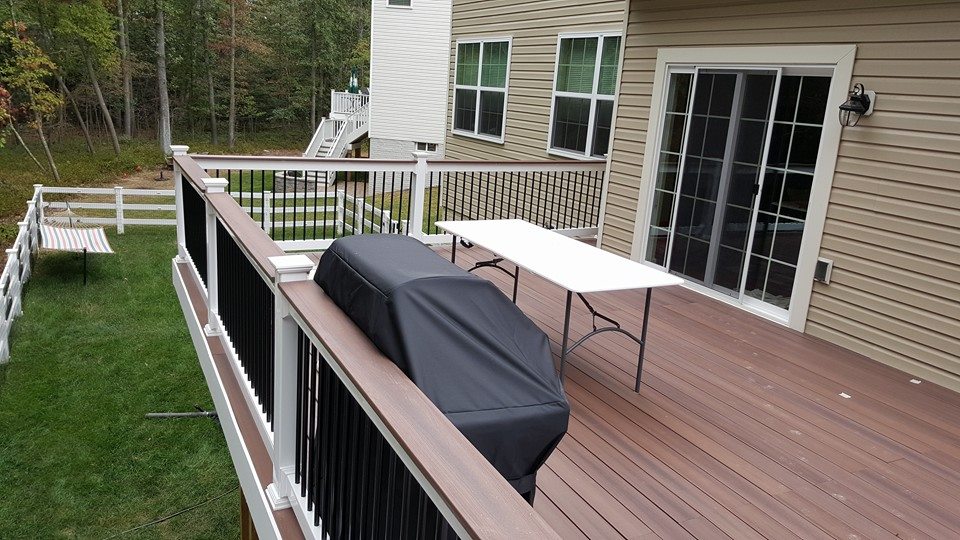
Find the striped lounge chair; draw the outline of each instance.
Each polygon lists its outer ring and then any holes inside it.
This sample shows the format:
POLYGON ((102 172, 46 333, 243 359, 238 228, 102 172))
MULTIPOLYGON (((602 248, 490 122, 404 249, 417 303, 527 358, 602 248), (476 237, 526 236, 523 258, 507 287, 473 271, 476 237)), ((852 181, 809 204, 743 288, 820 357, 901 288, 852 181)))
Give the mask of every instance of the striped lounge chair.
POLYGON ((84 286, 87 281, 87 253, 114 253, 109 243, 103 228, 90 228, 66 227, 50 224, 41 224, 41 247, 45 249, 83 253, 84 279, 84 286))

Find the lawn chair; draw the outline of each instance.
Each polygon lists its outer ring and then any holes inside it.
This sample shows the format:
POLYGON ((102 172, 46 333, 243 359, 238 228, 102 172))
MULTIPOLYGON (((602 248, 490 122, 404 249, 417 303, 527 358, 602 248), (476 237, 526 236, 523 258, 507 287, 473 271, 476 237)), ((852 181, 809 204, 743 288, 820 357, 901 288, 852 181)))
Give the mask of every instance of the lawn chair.
POLYGON ((58 223, 48 222, 41 224, 41 247, 45 249, 83 253, 84 286, 87 282, 87 253, 114 253, 109 243, 103 227, 81 227, 74 224, 72 211, 67 204, 67 216, 69 220, 69 226, 65 227, 58 223))

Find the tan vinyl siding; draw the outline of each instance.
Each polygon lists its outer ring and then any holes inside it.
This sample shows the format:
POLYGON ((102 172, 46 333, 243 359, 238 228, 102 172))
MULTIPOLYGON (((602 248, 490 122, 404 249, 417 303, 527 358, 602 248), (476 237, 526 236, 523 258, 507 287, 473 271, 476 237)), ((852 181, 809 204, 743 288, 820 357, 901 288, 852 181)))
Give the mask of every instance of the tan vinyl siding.
POLYGON ((628 255, 631 249, 656 56, 660 47, 766 45, 857 44, 853 80, 878 93, 875 114, 843 132, 820 254, 836 261, 831 285, 815 285, 805 331, 937 383, 960 390, 960 3, 928 1, 866 1, 712 2, 682 1, 631 1, 603 240, 604 248, 628 255))
POLYGON ((551 158, 547 153, 547 136, 552 94, 558 33, 578 32, 622 31, 625 3, 621 0, 455 0, 453 5, 450 77, 451 91, 448 103, 446 157, 453 159, 529 160, 551 158), (513 37, 510 66, 504 144, 484 141, 452 133, 450 129, 452 125, 453 87, 457 40, 484 37, 513 37))

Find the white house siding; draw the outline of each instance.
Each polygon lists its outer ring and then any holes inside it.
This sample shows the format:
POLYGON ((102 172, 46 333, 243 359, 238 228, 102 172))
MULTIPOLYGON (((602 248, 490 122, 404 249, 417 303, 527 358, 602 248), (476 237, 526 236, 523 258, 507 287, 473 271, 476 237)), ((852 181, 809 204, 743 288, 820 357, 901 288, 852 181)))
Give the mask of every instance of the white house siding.
POLYGON ((625 0, 454 0, 451 41, 448 45, 450 79, 446 107, 448 130, 446 156, 453 159, 541 160, 552 158, 547 152, 547 142, 556 57, 558 34, 575 32, 618 31, 624 26, 625 0), (507 113, 504 143, 500 144, 451 133, 453 97, 452 88, 456 54, 456 40, 483 37, 512 37, 511 63, 508 82, 507 113))
POLYGON ((371 96, 369 132, 372 158, 410 158, 409 152, 400 156, 416 142, 440 144, 444 142, 449 61, 450 23, 452 0, 412 0, 411 7, 389 7, 386 0, 373 0, 371 32, 371 96))
POLYGON ((631 0, 607 204, 604 216, 603 247, 627 255, 631 250, 657 51, 660 47, 834 44, 857 44, 853 80, 878 93, 876 112, 842 134, 820 255, 835 261, 831 285, 815 285, 805 331, 936 383, 960 390, 960 3, 937 1, 804 0, 779 2, 631 0))

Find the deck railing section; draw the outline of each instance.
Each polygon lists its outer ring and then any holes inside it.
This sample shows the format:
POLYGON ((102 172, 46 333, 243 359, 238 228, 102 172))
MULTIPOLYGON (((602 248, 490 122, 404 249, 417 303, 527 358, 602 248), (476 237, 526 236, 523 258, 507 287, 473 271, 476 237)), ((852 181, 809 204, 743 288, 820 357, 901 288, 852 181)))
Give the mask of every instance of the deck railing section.
MULTIPOLYGON (((179 260, 197 247, 187 247, 189 213, 199 213, 204 221, 206 250, 207 336, 220 339, 231 360, 230 369, 246 391, 247 406, 256 423, 272 464, 272 482, 265 491, 271 508, 251 509, 262 521, 274 511, 290 506, 307 538, 375 537, 390 538, 557 538, 554 532, 423 394, 392 362, 388 361, 308 276, 313 264, 305 255, 287 255, 228 190, 228 180, 213 178, 190 157, 179 151, 175 158, 177 182, 177 230, 179 260), (203 205, 186 202, 196 194, 203 205)), ((254 475, 240 476, 244 491, 263 489, 254 475)))
POLYGON ((603 161, 483 162, 468 161, 431 160, 424 156, 409 160, 376 160, 263 157, 193 156, 194 161, 211 176, 226 178, 238 203, 287 251, 326 249, 334 239, 347 235, 388 232, 413 235, 427 243, 448 241, 436 225, 438 220, 520 218, 575 236, 588 236, 597 234, 605 165, 603 161))
POLYGON ((368 105, 370 100, 370 94, 353 93, 331 90, 331 114, 348 114, 353 112, 360 108, 368 105))

